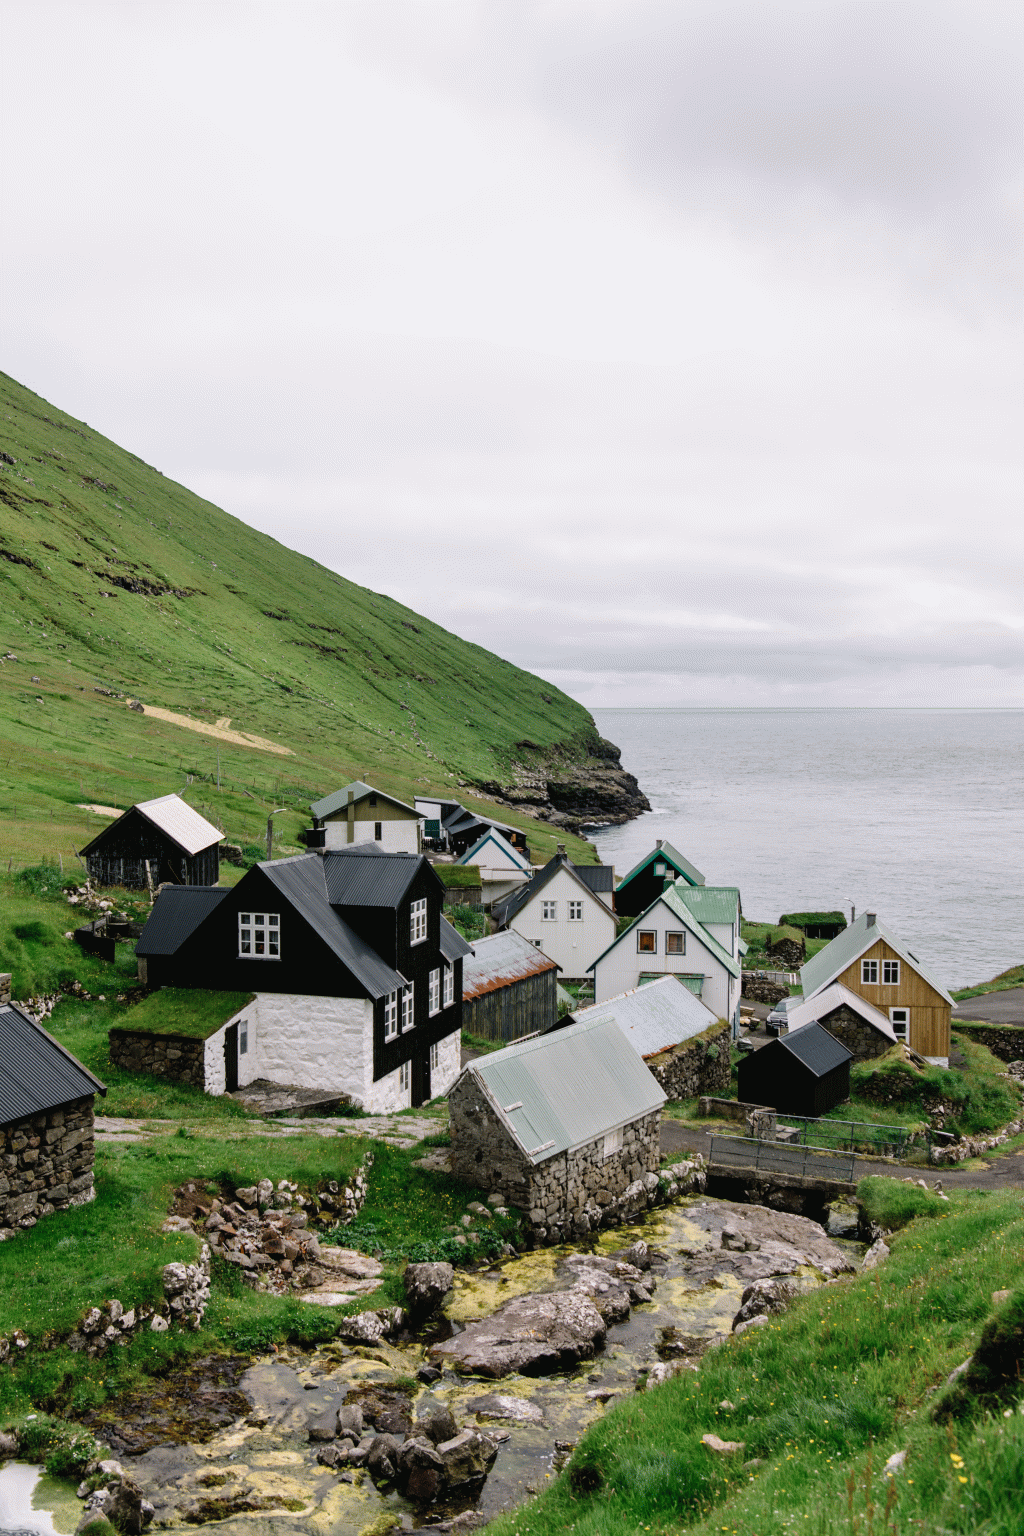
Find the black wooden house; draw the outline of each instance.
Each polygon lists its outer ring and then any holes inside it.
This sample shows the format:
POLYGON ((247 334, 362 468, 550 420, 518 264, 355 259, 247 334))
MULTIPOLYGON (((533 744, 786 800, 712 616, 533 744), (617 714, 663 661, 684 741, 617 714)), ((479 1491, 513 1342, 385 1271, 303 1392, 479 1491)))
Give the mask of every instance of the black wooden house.
POLYGON ((817 1118, 849 1098, 851 1052, 815 1021, 769 1043, 742 1059, 738 1065, 738 1097, 740 1101, 771 1107, 784 1114, 817 1118))
POLYGON ((166 883, 187 886, 215 886, 219 878, 219 845, 224 836, 206 819, 174 793, 134 805, 81 850, 90 878, 97 883, 139 889, 166 883))
POLYGON ((622 879, 615 891, 615 910, 617 915, 635 917, 647 911, 667 887, 681 877, 689 886, 704 886, 706 877, 665 839, 659 839, 653 851, 632 868, 622 879))

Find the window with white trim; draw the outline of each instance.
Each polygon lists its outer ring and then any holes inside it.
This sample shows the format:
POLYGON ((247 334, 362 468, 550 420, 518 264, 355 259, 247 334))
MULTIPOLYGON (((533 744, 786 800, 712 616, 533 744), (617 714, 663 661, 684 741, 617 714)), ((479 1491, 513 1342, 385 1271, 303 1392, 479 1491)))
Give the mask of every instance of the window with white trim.
POLYGON ((897 1039, 905 1041, 908 1039, 909 1031, 910 1012, 909 1008, 889 1008, 889 1019, 897 1039))
POLYGON ((452 1005, 454 1001, 454 970, 453 965, 444 965, 443 986, 443 1006, 446 1008, 452 1005))
POLYGON ((542 949, 542 942, 543 942, 541 938, 533 938, 528 942, 531 942, 535 948, 542 949))
POLYGON ((620 1127, 606 1133, 604 1137, 604 1158, 607 1159, 622 1150, 623 1136, 622 1128, 620 1127))
POLYGON ((413 1026, 414 1022, 414 984, 410 983, 403 991, 402 1000, 402 1027, 403 1031, 413 1026))
POLYGON ((439 1066, 439 1043, 435 1043, 430 1046, 429 1055, 429 1063, 431 1071, 436 1071, 439 1066))
POLYGON ((406 1092, 410 1090, 411 1076, 411 1065, 410 1061, 405 1061, 399 1068, 399 1088, 401 1092, 406 1092))
POLYGON ((440 1000, 441 988, 441 971, 438 967, 429 973, 428 984, 428 1015, 434 1015, 440 1011, 441 1004, 440 1000))
POLYGON ((398 994, 397 989, 386 996, 384 1002, 384 1036, 385 1040, 393 1038, 398 1034, 398 994))
POLYGON ((866 959, 861 961, 861 984, 877 985, 879 978, 879 963, 877 959, 866 959))
POLYGON ((541 906, 541 916, 543 921, 557 921, 557 903, 554 901, 542 901, 541 906))
POLYGON ((568 921, 583 921, 583 902, 571 900, 568 903, 568 921))
POLYGON ((666 931, 665 936, 665 953, 668 955, 680 955, 685 954, 685 934, 681 932, 674 932, 666 931))
POLYGON ((882 961, 882 985, 900 985, 900 961, 888 959, 882 961))
POLYGON ((413 945, 427 939, 427 901, 425 897, 410 903, 410 941, 413 945))
POLYGON ((637 934, 637 953, 657 953, 657 936, 656 931, 649 931, 639 930, 637 934))
POLYGON ((239 958, 280 959, 280 922, 278 913, 250 912, 238 912, 239 958))

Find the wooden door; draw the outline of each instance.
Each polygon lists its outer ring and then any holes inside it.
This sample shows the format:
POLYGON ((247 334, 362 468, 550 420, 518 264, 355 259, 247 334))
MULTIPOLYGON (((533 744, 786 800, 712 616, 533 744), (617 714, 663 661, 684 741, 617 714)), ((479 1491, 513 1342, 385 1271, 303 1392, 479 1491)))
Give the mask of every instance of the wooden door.
POLYGON ((226 1092, 231 1093, 237 1090, 238 1086, 238 1023, 233 1023, 225 1029, 224 1050, 226 1092))
POLYGON ((430 1074, 429 1052, 425 1051, 413 1057, 412 1061, 411 1100, 413 1107, 418 1107, 429 1101, 431 1096, 430 1085, 431 1072, 430 1074))

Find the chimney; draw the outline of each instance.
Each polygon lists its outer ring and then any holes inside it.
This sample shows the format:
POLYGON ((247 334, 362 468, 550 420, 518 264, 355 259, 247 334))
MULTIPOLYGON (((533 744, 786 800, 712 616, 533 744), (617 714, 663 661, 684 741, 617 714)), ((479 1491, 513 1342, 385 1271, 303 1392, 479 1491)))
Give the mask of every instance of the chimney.
POLYGON ((557 856, 566 857, 566 848, 564 844, 558 843, 556 850, 557 856))
POLYGON ((658 838, 656 841, 656 846, 658 850, 662 849, 664 843, 664 839, 658 838))
POLYGON ((876 914, 872 912, 868 912, 866 915, 866 926, 869 928, 875 926, 876 920, 876 914))
POLYGON ((354 790, 349 788, 347 798, 347 820, 346 843, 351 844, 354 840, 354 790))

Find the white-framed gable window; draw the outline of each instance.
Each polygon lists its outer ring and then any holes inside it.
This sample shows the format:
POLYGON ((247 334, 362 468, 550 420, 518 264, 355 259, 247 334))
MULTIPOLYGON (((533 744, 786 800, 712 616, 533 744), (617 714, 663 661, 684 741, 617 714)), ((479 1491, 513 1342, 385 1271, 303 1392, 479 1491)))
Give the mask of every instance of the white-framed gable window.
POLYGON ((665 931, 665 954, 685 955, 685 933, 665 931))
POLYGON ((894 1007, 889 1009, 889 1019, 898 1040, 907 1041, 909 1034, 910 1010, 905 1007, 900 1008, 894 1007))
POLYGON ((425 941, 427 937, 427 901, 425 897, 410 903, 410 943, 415 944, 425 941))
POLYGON ((879 963, 877 959, 865 959, 861 961, 861 983, 868 985, 877 985, 879 980, 879 963))
POLYGON ((445 964, 444 968, 443 979, 443 1007, 447 1008, 453 1004, 454 1000, 454 969, 452 965, 445 964))
POLYGON ((280 921, 278 913, 252 912, 238 912, 239 958, 280 959, 280 921))
POLYGON ((882 985, 900 985, 900 961, 888 959, 882 961, 882 985))
POLYGON ((550 900, 544 900, 541 904, 541 916, 543 921, 557 921, 557 902, 550 900))
POLYGON ((398 994, 396 990, 386 996, 384 1002, 384 1036, 385 1040, 393 1038, 398 1034, 398 994))
POLYGON ((653 867, 653 872, 655 876, 664 876, 666 872, 666 868, 664 862, 656 862, 653 867))
POLYGON ((604 1158, 607 1159, 622 1150, 623 1138, 623 1132, 621 1127, 606 1133, 604 1137, 604 1158))
POLYGON ((411 1065, 410 1061, 405 1061, 399 1068, 399 1088, 401 1092, 408 1092, 410 1088, 411 1078, 411 1065))
POLYGON ((583 904, 582 900, 570 900, 568 903, 568 921, 583 921, 583 904))
POLYGON ((402 1002, 402 1027, 403 1031, 414 1026, 414 983, 410 983, 403 991, 402 1002))
POLYGON ((438 967, 429 973, 428 984, 428 1015, 434 1015, 440 1011, 441 1004, 440 1000, 441 988, 441 971, 438 967))

